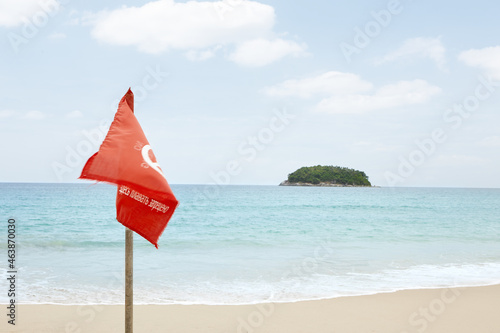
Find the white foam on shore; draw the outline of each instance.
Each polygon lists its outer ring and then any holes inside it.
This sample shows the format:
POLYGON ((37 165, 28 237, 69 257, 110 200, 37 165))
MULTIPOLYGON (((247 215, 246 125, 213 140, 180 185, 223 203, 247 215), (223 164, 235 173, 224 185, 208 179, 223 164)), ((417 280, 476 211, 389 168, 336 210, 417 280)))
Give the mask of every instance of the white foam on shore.
MULTIPOLYGON (((485 263, 477 265, 446 265, 442 266, 424 265, 416 266, 405 269, 390 269, 372 273, 360 273, 354 272, 337 275, 314 274, 306 276, 292 276, 277 280, 261 278, 253 281, 237 280, 222 280, 218 279, 197 282, 193 280, 166 281, 148 286, 134 285, 134 304, 177 304, 190 305, 194 304, 221 305, 251 304, 273 302, 277 303, 324 299, 349 296, 367 295, 413 289, 431 289, 436 288, 481 286, 499 284, 500 263, 485 263)), ((19 285, 18 302, 24 304, 63 304, 67 305, 114 304, 123 304, 124 298, 122 285, 95 286, 85 285, 67 287, 54 287, 47 283, 38 283, 30 284, 25 281, 19 285)), ((7 303, 7 298, 1 294, 0 303, 7 303)))

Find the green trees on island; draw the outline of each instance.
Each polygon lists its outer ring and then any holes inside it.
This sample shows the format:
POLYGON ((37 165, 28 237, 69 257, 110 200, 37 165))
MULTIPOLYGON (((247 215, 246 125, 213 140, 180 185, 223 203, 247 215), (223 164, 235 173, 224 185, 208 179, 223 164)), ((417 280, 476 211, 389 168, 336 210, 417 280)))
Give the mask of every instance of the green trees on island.
POLYGON ((315 184, 325 183, 336 184, 344 186, 371 186, 367 176, 364 172, 344 167, 334 166, 319 166, 303 167, 288 175, 288 183, 306 183, 315 184))

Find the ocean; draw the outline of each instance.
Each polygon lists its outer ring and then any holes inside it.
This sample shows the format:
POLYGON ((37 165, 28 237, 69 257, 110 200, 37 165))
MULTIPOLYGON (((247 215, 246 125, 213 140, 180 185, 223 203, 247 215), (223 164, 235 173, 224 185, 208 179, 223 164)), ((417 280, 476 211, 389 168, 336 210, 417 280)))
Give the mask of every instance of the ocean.
MULTIPOLYGON (((159 250, 138 235, 134 235, 134 304, 248 304, 262 302, 284 302, 369 294, 407 289, 500 284, 500 189, 420 188, 347 188, 320 187, 171 185, 180 205, 159 241, 159 250)), ((115 218, 116 187, 104 184, 54 184, 0 183, 0 274, 6 278, 9 269, 7 253, 8 218, 16 219, 16 235, 17 302, 24 304, 124 304, 124 228, 115 218)), ((0 303, 7 303, 7 279, 0 286, 0 303)))

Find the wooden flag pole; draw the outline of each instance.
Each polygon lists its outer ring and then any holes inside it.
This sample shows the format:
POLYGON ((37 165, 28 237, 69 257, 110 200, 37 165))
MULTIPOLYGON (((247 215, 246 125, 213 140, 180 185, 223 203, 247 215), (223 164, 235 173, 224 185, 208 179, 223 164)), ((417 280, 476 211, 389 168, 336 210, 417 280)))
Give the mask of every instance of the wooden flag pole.
POLYGON ((125 248, 125 333, 133 333, 133 231, 127 228, 125 234, 126 241, 125 248))

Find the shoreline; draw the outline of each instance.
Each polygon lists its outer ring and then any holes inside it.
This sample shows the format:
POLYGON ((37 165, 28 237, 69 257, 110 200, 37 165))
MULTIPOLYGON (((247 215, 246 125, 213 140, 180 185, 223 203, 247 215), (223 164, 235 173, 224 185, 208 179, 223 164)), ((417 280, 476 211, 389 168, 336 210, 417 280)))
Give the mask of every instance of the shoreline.
MULTIPOLYGON (((465 333, 474 332, 489 333, 497 332, 500 325, 500 318, 497 314, 500 304, 500 284, 487 286, 404 290, 400 291, 360 296, 345 296, 329 299, 280 303, 265 303, 242 305, 182 305, 178 304, 158 305, 134 305, 135 332, 199 332, 216 333, 225 332, 250 333, 337 332, 378 332, 382 333, 444 332, 465 333)), ((0 332, 123 332, 124 305, 70 305, 24 304, 16 304, 16 326, 8 325, 6 315, 0 325, 0 332)))
MULTIPOLYGON (((334 296, 329 296, 313 298, 306 298, 294 300, 282 300, 266 301, 262 300, 238 303, 234 302, 223 303, 212 302, 214 303, 206 302, 172 301, 172 303, 156 303, 152 302, 148 303, 138 303, 136 299, 134 299, 134 305, 137 306, 249 306, 261 304, 291 304, 303 302, 312 302, 329 300, 333 300, 341 298, 364 297, 379 295, 392 294, 400 292, 426 290, 458 289, 477 288, 496 286, 500 286, 500 282, 493 282, 488 284, 468 285, 429 287, 419 287, 391 290, 377 291, 355 294, 345 294, 334 296)), ((107 303, 65 303, 47 302, 41 303, 31 302, 21 303, 21 305, 40 306, 50 305, 51 306, 124 306, 124 298, 123 302, 107 303)), ((0 307, 5 304, 0 302, 0 307)), ((136 290, 134 291, 139 293, 141 292, 136 290)))

